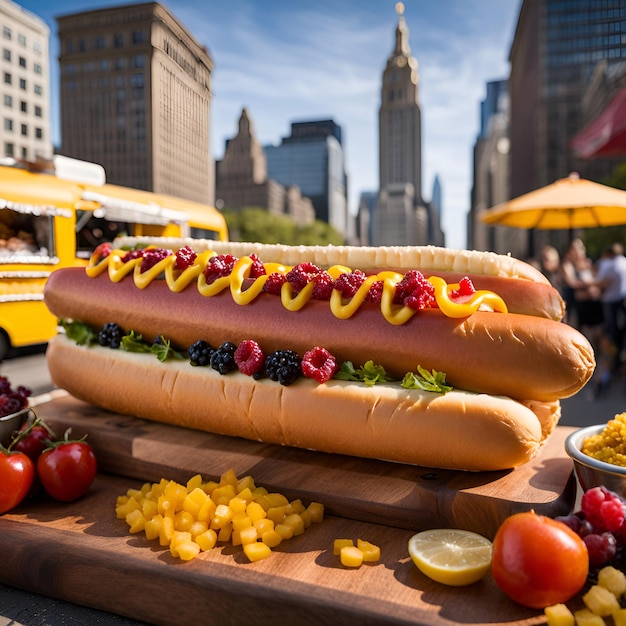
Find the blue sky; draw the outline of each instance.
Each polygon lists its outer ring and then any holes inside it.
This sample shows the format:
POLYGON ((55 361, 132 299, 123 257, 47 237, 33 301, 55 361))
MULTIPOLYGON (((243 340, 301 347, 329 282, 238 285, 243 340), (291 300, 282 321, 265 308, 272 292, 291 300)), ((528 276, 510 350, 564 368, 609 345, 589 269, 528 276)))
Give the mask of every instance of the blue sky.
MULTIPOLYGON (((361 192, 378 189, 378 113, 382 72, 394 46, 396 21, 395 0, 318 0, 312 2, 277 0, 166 0, 161 2, 209 51, 214 61, 211 150, 216 160, 223 156, 225 140, 235 135, 241 109, 246 106, 261 144, 278 144, 290 131, 290 122, 332 118, 342 127, 349 180, 349 205, 354 210, 361 192)), ((466 214, 469 209, 472 173, 472 151, 479 127, 479 105, 485 94, 485 82, 509 77, 508 57, 522 0, 405 0, 405 18, 410 31, 410 48, 418 63, 420 102, 422 113, 423 196, 429 201, 435 174, 441 179, 443 200, 443 224, 449 248, 466 246, 466 214)), ((118 0, 21 0, 17 3, 43 18, 51 28, 53 141, 59 143, 58 128, 57 16, 125 3, 118 0)))

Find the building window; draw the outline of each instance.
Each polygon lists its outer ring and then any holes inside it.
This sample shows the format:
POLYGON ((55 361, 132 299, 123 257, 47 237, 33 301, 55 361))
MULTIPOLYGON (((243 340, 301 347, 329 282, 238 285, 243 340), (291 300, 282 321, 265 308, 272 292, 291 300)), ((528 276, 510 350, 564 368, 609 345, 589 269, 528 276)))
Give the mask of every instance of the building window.
POLYGON ((3 38, 9 40, 13 39, 12 38, 12 33, 11 29, 7 26, 3 26, 3 38))
POLYGON ((140 68, 144 67, 145 64, 145 60, 143 55, 135 55, 132 59, 132 67, 136 68, 140 68))
POLYGON ((119 47, 123 47, 123 34, 119 33, 114 35, 114 47, 119 48, 119 47))
POLYGON ((11 51, 5 48, 4 50, 3 48, 3 59, 6 61, 10 62, 11 60, 11 51))
POLYGON ((43 91, 41 85, 35 84, 34 87, 34 93, 37 95, 42 95, 43 91))
POLYGON ((21 102, 20 100, 20 110, 25 113, 27 113, 27 102, 22 100, 21 102))
POLYGON ((38 139, 42 139, 43 137, 43 132, 42 128, 38 128, 40 127, 36 128, 35 129, 35 137, 38 139))
POLYGON ((12 131, 13 129, 13 120, 12 120, 8 118, 4 118, 4 130, 7 131, 12 131))
POLYGON ((19 78, 19 83, 20 89, 25 90, 26 90, 27 86, 27 82, 26 79, 21 78, 20 80, 19 78))
POLYGON ((18 34, 18 42, 22 47, 26 47, 26 38, 24 35, 18 34))
POLYGON ((26 124, 21 124, 21 135, 24 136, 28 136, 28 128, 26 124))
POLYGON ((132 43, 135 44, 140 44, 144 42, 144 36, 143 31, 133 31, 132 36, 132 43))
POLYGON ((9 108, 12 108, 13 104, 13 100, 12 96, 8 95, 5 94, 4 97, 3 102, 4 100, 4 105, 9 108))
POLYGON ((41 64, 35 63, 33 66, 34 73, 40 75, 42 74, 42 68, 41 64))
POLYGON ((5 155, 10 157, 14 155, 14 147, 13 143, 7 143, 9 142, 5 143, 5 155))
POLYGON ((126 66, 126 59, 122 57, 118 58, 116 58, 114 62, 114 66, 115 70, 121 70, 125 68, 126 66))
POLYGON ((42 107, 36 105, 34 108, 34 115, 41 118, 43 116, 42 111, 42 107))
POLYGON ((67 55, 68 54, 72 54, 73 52, 73 44, 72 40, 67 40, 66 43, 65 47, 67 55))
POLYGON ((21 56, 19 58, 19 66, 23 68, 26 68, 26 58, 21 56))
POLYGON ((109 70, 109 60, 107 59, 100 61, 100 70, 105 72, 109 70))
POLYGON ((12 84, 12 76, 10 73, 6 72, 4 74, 4 84, 8 84, 8 85, 12 84))
POLYGON ((42 48, 41 49, 41 44, 38 40, 33 43, 33 49, 37 54, 41 54, 42 48))
POLYGON ((23 159, 27 159, 28 153, 27 148, 23 147, 21 149, 21 155, 23 159))
POLYGON ((105 47, 105 40, 104 36, 98 36, 96 39, 96 49, 104 49, 105 47))
POLYGON ((79 52, 85 52, 86 49, 86 45, 84 40, 79 40, 79 52))

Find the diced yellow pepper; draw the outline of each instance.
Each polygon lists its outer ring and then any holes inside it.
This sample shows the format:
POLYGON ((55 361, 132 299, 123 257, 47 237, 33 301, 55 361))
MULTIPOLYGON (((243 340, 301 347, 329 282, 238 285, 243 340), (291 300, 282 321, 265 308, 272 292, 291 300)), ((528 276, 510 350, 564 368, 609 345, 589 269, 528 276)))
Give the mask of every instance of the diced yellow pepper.
POLYGON ((315 502, 311 502, 307 508, 312 523, 319 523, 323 520, 324 514, 324 508, 323 504, 315 502))
POLYGON ((262 518, 254 521, 253 525, 256 529, 260 537, 265 531, 274 530, 275 525, 273 521, 267 518, 262 518))
POLYGON ((248 475, 238 480, 237 487, 237 493, 239 494, 244 491, 250 492, 250 500, 252 497, 252 492, 256 487, 255 482, 252 476, 248 475))
POLYGON ((221 486, 226 485, 231 485, 232 487, 236 487, 238 483, 238 479, 235 471, 231 468, 222 474, 219 481, 221 486))
POLYGON ((217 540, 217 533, 212 529, 207 529, 206 531, 200 534, 195 537, 195 541, 200 547, 201 551, 206 551, 210 550, 216 546, 217 540))
POLYGON ((265 544, 272 548, 276 547, 282 542, 283 538, 276 530, 272 529, 264 531, 261 535, 261 541, 265 544))
POLYGON ((234 515, 231 522, 232 523, 233 531, 240 531, 246 528, 249 528, 253 526, 253 522, 251 518, 244 512, 234 515))
POLYGON ((267 509, 266 517, 271 520, 276 524, 281 523, 284 519, 286 515, 286 511, 287 507, 286 505, 280 505, 267 509))
POLYGON ((281 507, 285 506, 286 507, 289 503, 288 499, 282 493, 272 493, 268 493, 266 497, 270 503, 270 507, 281 507))
POLYGON ((192 541, 189 541, 177 546, 178 559, 179 558, 184 561, 190 560, 194 558, 198 555, 200 551, 200 547, 197 543, 192 541))
POLYGON ((196 474, 189 479, 186 484, 186 488, 188 493, 194 492, 194 489, 200 489, 203 482, 201 474, 196 474))
POLYGON ((258 561, 268 557, 271 553, 271 548, 267 545, 261 542, 255 542, 243 545, 243 550, 248 559, 252 562, 258 561))
POLYGON ((163 518, 160 514, 158 514, 146 521, 144 532, 147 540, 156 540, 159 536, 163 518))
POLYGON ((252 527, 242 529, 240 532, 240 536, 241 544, 244 545, 258 541, 258 535, 257 530, 254 526, 250 526, 252 527))
POLYGON ((248 486, 240 490, 238 485, 237 492, 237 497, 241 499, 246 501, 247 504, 253 500, 252 488, 251 490, 248 486))
POLYGON ((353 545, 354 546, 345 546, 341 548, 340 553, 340 558, 341 564, 347 567, 360 567, 363 562, 363 553, 357 547, 353 545))
POLYGON ((208 497, 206 501, 201 505, 197 515, 197 519, 200 520, 209 522, 214 517, 216 509, 216 505, 214 501, 209 497, 208 497))
POLYGON ((150 519, 158 514, 158 507, 157 502, 151 499, 146 498, 142 503, 142 510, 143 514, 146 519, 150 519))
POLYGON ((223 542, 227 542, 231 540, 232 532, 232 526, 230 523, 219 529, 218 536, 218 541, 223 542))
POLYGON ((293 513, 286 516, 282 523, 289 526, 293 526, 293 532, 294 536, 296 536, 304 533, 305 529, 304 522, 301 516, 297 513, 293 513))
POLYGON ((216 508, 214 516, 211 522, 211 527, 215 529, 220 529, 229 523, 233 516, 232 512, 227 504, 219 504, 216 508))
POLYGON ((294 513, 300 514, 306 509, 299 498, 288 503, 287 508, 287 515, 294 513))
POLYGON ((361 539, 357 539, 357 547, 362 551, 363 555, 363 562, 378 562, 380 559, 380 547, 370 542, 361 539))
POLYGON ((138 510, 131 511, 126 517, 126 522, 129 527, 129 532, 134 533, 141 532, 145 530, 146 519, 143 514, 141 510, 137 509, 138 510))
POLYGON ((278 523, 275 527, 275 531, 280 535, 283 540, 287 540, 292 538, 294 534, 294 530, 293 527, 282 523, 278 523))
POLYGON ((246 508, 246 513, 252 520, 254 522, 257 520, 262 519, 266 517, 266 512, 261 505, 257 502, 251 502, 246 508))
POLYGON ((173 518, 164 516, 162 519, 161 525, 159 531, 159 542, 161 546, 169 546, 173 535, 175 531, 173 518))
POLYGON ((208 529, 208 525, 207 521, 195 520, 189 529, 191 535, 194 540, 200 534, 204 533, 208 529))
POLYGON ((221 485, 214 490, 211 495, 212 500, 218 505, 223 504, 227 505, 236 494, 235 491, 235 487, 231 484, 225 484, 221 485))
POLYGON ((234 514, 238 513, 245 512, 248 505, 247 501, 238 496, 236 496, 229 501, 228 505, 231 510, 234 514))
POLYGON ((342 548, 354 546, 354 541, 351 539, 341 539, 334 539, 333 550, 333 555, 339 556, 342 548))

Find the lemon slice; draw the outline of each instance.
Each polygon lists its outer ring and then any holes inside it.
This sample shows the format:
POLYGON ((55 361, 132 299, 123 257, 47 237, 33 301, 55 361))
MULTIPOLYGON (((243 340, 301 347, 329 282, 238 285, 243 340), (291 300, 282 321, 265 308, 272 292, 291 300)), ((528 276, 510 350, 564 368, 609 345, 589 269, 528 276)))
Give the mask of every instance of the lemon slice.
POLYGON ((418 533, 411 537, 408 543, 408 550, 412 560, 422 572, 435 581, 452 586, 462 586, 471 584, 483 578, 490 568, 492 556, 492 542, 486 538, 474 532, 458 529, 433 529, 418 533))

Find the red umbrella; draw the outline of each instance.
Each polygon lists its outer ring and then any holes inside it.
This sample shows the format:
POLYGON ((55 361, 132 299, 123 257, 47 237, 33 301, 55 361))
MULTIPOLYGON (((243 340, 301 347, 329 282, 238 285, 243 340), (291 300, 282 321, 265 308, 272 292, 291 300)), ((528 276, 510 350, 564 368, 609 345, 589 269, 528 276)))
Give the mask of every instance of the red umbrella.
POLYGON ((608 106, 595 120, 576 135, 570 145, 577 157, 587 159, 599 157, 626 156, 626 86, 616 95, 608 106))

